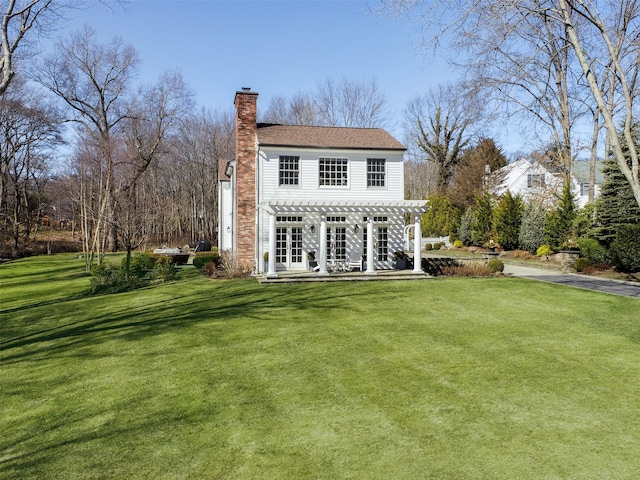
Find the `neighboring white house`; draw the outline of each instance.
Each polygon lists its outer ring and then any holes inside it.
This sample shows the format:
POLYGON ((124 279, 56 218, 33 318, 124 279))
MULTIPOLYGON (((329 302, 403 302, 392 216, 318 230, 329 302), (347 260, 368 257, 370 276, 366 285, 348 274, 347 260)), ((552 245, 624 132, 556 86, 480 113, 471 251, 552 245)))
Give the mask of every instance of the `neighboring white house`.
MULTIPOLYGON (((553 205, 556 200, 556 195, 560 194, 564 184, 562 175, 550 171, 541 163, 523 158, 517 161, 507 165, 493 174, 493 178, 500 178, 499 183, 491 189, 497 195, 501 195, 508 191, 515 195, 520 194, 526 202, 537 202, 547 206, 553 205)), ((572 164, 571 182, 577 206, 582 207, 587 204, 589 193, 589 163, 584 161, 577 161, 572 164)), ((601 166, 596 171, 596 180, 594 198, 599 195, 599 186, 602 180, 601 166)))
MULTIPOLYGON (((404 201, 404 146, 382 129, 346 128, 263 124, 256 124, 257 93, 244 89, 236 93, 236 158, 228 166, 221 190, 220 203, 219 248, 236 252, 240 260, 253 262, 257 271, 275 277, 280 270, 309 270, 308 253, 314 251, 318 266, 318 274, 323 275, 337 265, 358 264, 366 273, 375 274, 376 270, 393 268, 393 253, 404 248, 405 217, 413 214, 413 227, 420 233, 420 215, 428 209, 426 201, 404 201), (268 251, 268 261, 263 261, 264 253, 268 251)), ((417 254, 419 258, 420 242, 416 242, 417 254)), ((417 261, 416 273, 421 271, 417 261)))

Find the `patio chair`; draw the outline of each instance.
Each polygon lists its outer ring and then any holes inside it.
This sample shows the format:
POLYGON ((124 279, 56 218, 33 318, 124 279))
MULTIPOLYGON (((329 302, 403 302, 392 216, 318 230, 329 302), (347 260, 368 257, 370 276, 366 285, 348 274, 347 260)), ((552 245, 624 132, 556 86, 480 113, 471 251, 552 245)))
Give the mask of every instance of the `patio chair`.
POLYGON ((359 252, 351 252, 348 259, 346 266, 347 266, 347 271, 351 272, 355 269, 359 269, 360 271, 364 270, 362 268, 362 255, 359 254, 359 252))

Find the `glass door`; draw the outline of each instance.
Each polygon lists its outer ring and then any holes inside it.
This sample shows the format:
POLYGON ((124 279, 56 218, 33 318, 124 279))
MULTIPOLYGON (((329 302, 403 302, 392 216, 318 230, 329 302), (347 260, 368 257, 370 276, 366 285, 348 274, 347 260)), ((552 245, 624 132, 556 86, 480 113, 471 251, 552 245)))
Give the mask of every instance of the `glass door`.
POLYGON ((276 227, 276 269, 300 269, 304 268, 303 260, 302 239, 302 227, 296 226, 283 227, 276 227))
POLYGON ((347 254, 346 227, 338 226, 329 226, 327 229, 327 261, 345 261, 347 258, 347 254))

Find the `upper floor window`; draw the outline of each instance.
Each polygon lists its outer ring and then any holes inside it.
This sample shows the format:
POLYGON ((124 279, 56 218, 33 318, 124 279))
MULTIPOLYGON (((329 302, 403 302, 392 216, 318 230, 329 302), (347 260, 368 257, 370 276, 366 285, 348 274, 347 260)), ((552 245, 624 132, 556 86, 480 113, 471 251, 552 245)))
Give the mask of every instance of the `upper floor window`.
POLYGON ((530 188, 541 187, 545 185, 545 175, 543 174, 528 174, 527 179, 527 187, 530 188))
POLYGON ((279 185, 299 185, 299 156, 285 156, 281 155, 279 158, 279 185))
POLYGON ((348 186, 348 160, 345 158, 319 158, 319 186, 348 186))
POLYGON ((386 160, 377 158, 371 158, 367 160, 367 187, 385 187, 386 181, 386 160))

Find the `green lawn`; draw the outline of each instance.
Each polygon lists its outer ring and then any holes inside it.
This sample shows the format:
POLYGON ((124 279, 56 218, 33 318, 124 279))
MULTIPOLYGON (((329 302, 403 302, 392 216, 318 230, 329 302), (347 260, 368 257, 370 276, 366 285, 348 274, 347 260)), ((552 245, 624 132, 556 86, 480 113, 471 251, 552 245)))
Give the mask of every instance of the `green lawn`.
POLYGON ((68 255, 25 259, 0 266, 0 477, 4 479, 342 479, 636 479, 640 468, 640 301, 514 278, 453 279, 259 286, 255 280, 209 281, 192 269, 181 269, 178 281, 118 295, 86 296, 90 281, 83 273, 83 261, 68 255))

